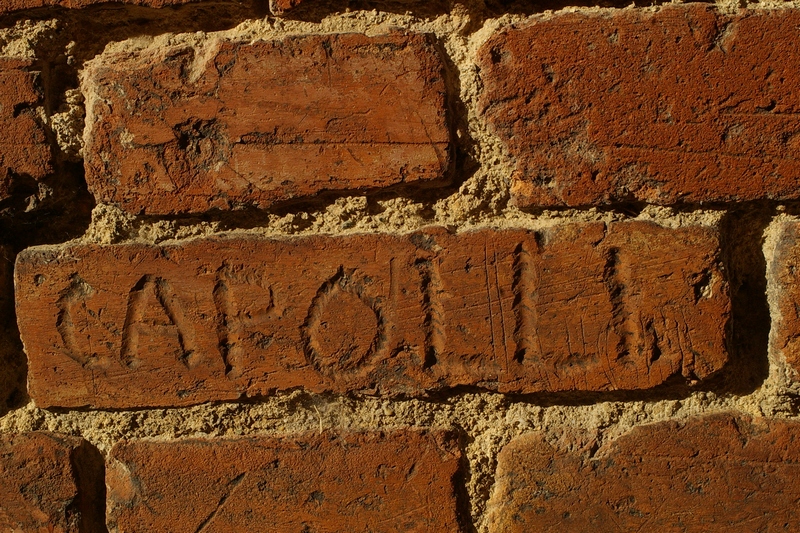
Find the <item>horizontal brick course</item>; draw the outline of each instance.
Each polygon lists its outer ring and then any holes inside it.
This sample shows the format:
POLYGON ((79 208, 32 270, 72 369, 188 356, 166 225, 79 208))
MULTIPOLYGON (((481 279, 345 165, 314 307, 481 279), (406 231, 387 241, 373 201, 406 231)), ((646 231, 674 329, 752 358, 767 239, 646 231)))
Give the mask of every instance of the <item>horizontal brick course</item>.
POLYGON ((793 531, 800 528, 800 515, 796 503, 800 495, 796 473, 800 465, 800 424, 794 421, 759 419, 723 414, 637 427, 591 454, 591 438, 565 432, 562 444, 550 444, 538 433, 513 440, 499 455, 495 490, 488 511, 490 532, 552 532, 589 533, 608 530, 610 523, 617 531, 657 531, 667 533, 706 533, 740 531, 793 531))
POLYGON ((172 245, 74 245, 28 249, 19 255, 15 272, 18 323, 29 361, 29 392, 39 406, 90 406, 108 408, 190 404, 302 387, 314 391, 419 395, 464 384, 502 392, 637 390, 651 388, 679 375, 690 382, 711 376, 727 363, 726 337, 730 303, 715 229, 699 226, 671 229, 644 222, 568 224, 539 231, 486 229, 453 235, 436 228, 408 235, 317 236, 268 240, 256 237, 209 238, 172 245))
POLYGON ((486 117, 516 160, 511 194, 519 206, 588 205, 633 201, 669 204, 800 198, 798 151, 800 146, 800 53, 795 45, 800 35, 800 13, 791 9, 746 11, 734 16, 720 14, 707 4, 690 4, 650 10, 624 10, 556 15, 504 30, 489 39, 479 52, 480 73, 485 87, 481 102, 486 117))
POLYGON ((208 40, 202 46, 179 45, 133 53, 106 54, 93 61, 84 73, 83 88, 87 95, 86 165, 88 186, 99 201, 119 204, 124 209, 135 213, 170 214, 254 206, 263 207, 328 191, 362 191, 414 182, 420 184, 448 177, 450 166, 450 133, 447 120, 443 62, 431 35, 394 33, 373 38, 358 34, 310 35, 254 43, 208 40))
POLYGON ((102 506, 95 505, 102 495, 97 489, 102 487, 102 477, 99 485, 86 477, 90 472, 87 444, 81 439, 43 432, 9 434, 0 436, 0 532, 93 533, 102 518, 102 506))
POLYGON ((32 179, 41 180, 52 172, 52 160, 51 149, 44 130, 37 118, 37 107, 42 104, 42 96, 37 74, 27 70, 31 65, 30 60, 7 58, 0 58, 0 127, 4 133, 0 144, 0 201, 10 198, 14 193, 16 182, 32 179))
POLYGON ((329 434, 276 438, 263 437, 231 440, 201 440, 119 443, 112 449, 108 473, 108 522, 113 531, 229 532, 276 531, 431 532, 456 532, 462 530, 458 522, 455 480, 460 471, 461 453, 451 435, 402 430, 387 434, 369 433, 338 436, 329 434))

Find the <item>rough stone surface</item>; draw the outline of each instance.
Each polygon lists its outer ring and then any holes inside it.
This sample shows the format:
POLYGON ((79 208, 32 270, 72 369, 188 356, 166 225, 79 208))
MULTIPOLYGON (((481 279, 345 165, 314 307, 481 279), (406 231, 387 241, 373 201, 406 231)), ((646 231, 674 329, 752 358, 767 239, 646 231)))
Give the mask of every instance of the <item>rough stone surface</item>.
POLYGON ((87 95, 86 164, 88 186, 99 201, 115 203, 133 213, 167 214, 253 206, 262 207, 327 191, 363 191, 411 182, 423 182, 445 178, 450 169, 450 134, 447 122, 443 63, 431 36, 400 32, 376 37, 354 34, 311 35, 248 43, 214 40, 139 51, 106 54, 89 64, 82 84, 87 95))
POLYGON ((12 196, 16 185, 27 180, 40 180, 52 172, 52 161, 51 150, 42 127, 37 121, 35 108, 41 103, 41 96, 37 82, 37 75, 26 70, 32 64, 28 60, 8 58, 0 58, 0 124, 3 134, 0 144, 0 202, 12 196))
POLYGON ((88 460, 85 448, 89 446, 81 439, 40 432, 0 436, 0 530, 5 532, 66 533, 94 533, 102 512, 102 506, 95 505, 98 499, 102 500, 102 492, 95 494, 82 494, 78 484, 86 484, 92 489, 102 488, 102 474, 99 478, 100 485, 88 483, 82 474, 88 474, 88 467, 77 462, 88 460))
POLYGON ((452 436, 442 433, 422 433, 411 429, 390 433, 322 434, 280 438, 256 438, 229 440, 143 441, 120 442, 112 451, 107 480, 110 531, 237 532, 265 531, 448 532, 462 531, 457 519, 456 479, 460 470, 461 452, 452 436))
POLYGON ((514 440, 499 455, 496 487, 489 509, 489 532, 557 532, 586 533, 598 531, 651 531, 683 533, 706 533, 740 531, 796 531, 800 525, 800 512, 796 505, 800 492, 797 482, 797 472, 800 465, 800 424, 795 421, 759 419, 722 414, 695 418, 683 422, 673 421, 638 427, 591 454, 592 442, 566 433, 562 444, 549 444, 537 433, 514 440))
POLYGON ((677 376, 692 381, 708 377, 727 363, 726 336, 730 302, 715 229, 699 226, 671 229, 640 221, 607 225, 597 222, 548 228, 540 231, 486 229, 453 235, 436 228, 408 235, 317 236, 270 240, 254 237, 207 238, 171 245, 72 245, 28 249, 19 255, 15 272, 18 323, 29 360, 29 392, 39 406, 129 407, 190 404, 302 387, 309 390, 413 395, 465 384, 502 392, 635 390, 653 387, 677 376))
POLYGON ((627 201, 642 201, 663 204, 800 198, 798 153, 800 141, 800 54, 795 44, 800 36, 800 12, 791 9, 746 11, 734 16, 720 14, 709 4, 692 4, 649 10, 562 14, 505 30, 489 39, 478 54, 484 90, 481 107, 517 162, 511 194, 518 206, 588 205, 627 201))

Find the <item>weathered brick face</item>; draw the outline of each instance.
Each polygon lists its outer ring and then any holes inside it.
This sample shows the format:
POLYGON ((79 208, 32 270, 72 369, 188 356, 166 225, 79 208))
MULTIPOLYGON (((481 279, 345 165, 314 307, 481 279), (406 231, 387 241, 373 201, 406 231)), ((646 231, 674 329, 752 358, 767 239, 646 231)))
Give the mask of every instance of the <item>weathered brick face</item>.
POLYGON ((423 183, 447 178, 450 168, 450 133, 447 120, 443 63, 431 35, 396 33, 375 38, 356 34, 317 35, 254 43, 208 40, 197 46, 185 45, 133 53, 107 54, 94 61, 84 75, 84 88, 89 95, 86 137, 87 182, 98 201, 116 203, 132 213, 171 214, 253 206, 262 207, 329 191, 363 191, 415 182, 423 183))
POLYGON ((612 523, 621 531, 650 530, 668 532, 708 532, 792 530, 800 525, 800 514, 793 503, 797 499, 796 472, 800 459, 796 445, 800 428, 797 422, 779 420, 767 421, 724 414, 678 422, 666 422, 637 428, 590 455, 590 444, 582 450, 572 448, 574 441, 556 447, 535 434, 523 437, 507 446, 499 456, 496 491, 493 496, 489 528, 490 532, 567 531, 578 533, 602 530, 612 523))
POLYGON ((782 222, 778 227, 774 257, 770 267, 778 319, 775 324, 775 334, 772 338, 772 347, 789 365, 794 371, 795 381, 800 368, 800 309, 797 303, 800 298, 800 286, 798 272, 800 268, 800 243, 798 239, 800 227, 800 223, 794 220, 782 222))
POLYGON ((722 15, 706 4, 665 7, 657 11, 628 10, 611 13, 573 13, 555 16, 503 30, 485 42, 479 54, 480 73, 485 87, 480 109, 517 160, 512 193, 517 205, 595 205, 626 201, 640 201, 661 204, 745 201, 756 199, 797 199, 800 195, 798 179, 800 56, 793 44, 799 36, 800 15, 793 10, 759 11, 732 16, 722 15))
POLYGON ((355 434, 343 437, 330 434, 297 436, 290 439, 258 438, 208 441, 194 440, 167 442, 120 442, 111 453, 108 475, 109 523, 112 529, 123 531, 149 531, 166 530, 178 532, 213 531, 239 532, 260 531, 287 531, 454 532, 462 531, 458 521, 456 492, 453 481, 460 468, 461 454, 452 435, 405 430, 400 432, 355 434))
POLYGON ((649 223, 579 224, 539 232, 482 230, 452 235, 438 228, 404 236, 387 235, 282 239, 210 239, 174 246, 70 246, 59 251, 30 249, 21 255, 16 266, 19 322, 30 364, 30 392, 40 405, 114 407, 179 405, 257 395, 303 386, 306 390, 414 395, 464 384, 505 392, 634 390, 654 387, 677 375, 689 380, 706 379, 727 362, 726 335, 730 304, 715 231, 704 228, 667 229, 649 223))
POLYGON ((37 118, 37 109, 42 103, 42 97, 35 73, 27 71, 31 64, 28 60, 9 58, 0 58, 0 125, 3 131, 3 139, 0 143, 0 201, 8 199, 13 195, 16 183, 22 180, 41 180, 53 172, 51 150, 43 128, 37 118))
POLYGON ((14 435, 5 435, 0 440, 0 530, 12 532, 22 531, 29 532, 73 533, 95 531, 102 519, 97 513, 98 508, 92 500, 98 496, 96 484, 86 483, 83 475, 89 468, 85 463, 88 459, 85 449, 88 445, 80 439, 42 432, 34 432, 14 435), (96 494, 86 494, 87 489, 96 494))

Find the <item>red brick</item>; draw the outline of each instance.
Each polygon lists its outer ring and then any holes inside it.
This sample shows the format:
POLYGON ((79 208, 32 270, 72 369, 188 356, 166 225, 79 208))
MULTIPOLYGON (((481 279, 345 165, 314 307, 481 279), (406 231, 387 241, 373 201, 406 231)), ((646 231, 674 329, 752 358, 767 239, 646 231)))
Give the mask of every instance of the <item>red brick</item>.
MULTIPOLYGON (((59 7, 73 9, 85 8, 93 5, 115 3, 157 8, 199 2, 208 0, 3 0, 0 4, 0 14, 23 10, 50 7, 59 7)), ((273 13, 279 15, 300 4, 302 0, 270 0, 270 7, 273 13)))
POLYGON ((442 59, 431 35, 395 33, 372 38, 358 33, 286 37, 281 40, 250 43, 208 40, 203 46, 178 45, 139 52, 107 54, 92 63, 85 72, 83 87, 87 94, 86 168, 88 185, 98 201, 115 203, 134 213, 165 214, 254 206, 261 207, 326 191, 365 191, 386 186, 443 179, 450 171, 450 135, 447 123, 442 59))
POLYGON ((303 0, 269 0, 270 11, 276 15, 281 15, 294 8, 301 4, 303 0))
POLYGON ((786 361, 795 371, 793 374, 796 381, 800 372, 800 308, 798 304, 800 300, 800 244, 800 222, 794 221, 784 221, 780 226, 774 254, 769 264, 769 272, 770 282, 772 286, 770 292, 775 297, 772 303, 776 308, 776 318, 774 324, 775 333, 771 337, 772 351, 777 354, 782 354, 786 361))
POLYGON ((26 71, 31 65, 30 61, 7 58, 0 58, 0 127, 3 132, 3 139, 0 143, 0 202, 13 195, 14 181, 21 176, 40 180, 52 172, 51 150, 42 127, 36 119, 36 108, 41 102, 36 74, 26 71))
POLYGON ((562 14, 503 30, 488 40, 479 53, 480 72, 485 88, 481 104, 485 114, 516 160, 512 193, 518 206, 586 205, 638 200, 660 204, 741 201, 765 198, 790 199, 799 198, 800 102, 800 13, 796 10, 750 10, 734 16, 719 14, 709 5, 690 4, 647 10, 562 14))
POLYGON ((800 529, 800 512, 796 503, 800 497, 797 474, 800 463, 800 423, 783 420, 751 419, 725 413, 681 422, 673 421, 638 427, 591 454, 591 442, 581 450, 572 443, 549 444, 540 434, 532 434, 513 441, 500 453, 497 471, 497 484, 488 509, 490 532, 593 533, 599 531, 655 531, 666 533, 705 533, 741 531, 796 531, 800 529))
POLYGON ((83 490, 90 488, 102 490, 102 475, 98 478, 100 486, 85 478, 89 468, 77 463, 88 459, 88 445, 82 439, 41 432, 0 436, 0 530, 6 532, 74 533, 100 531, 93 528, 102 523, 102 505, 96 506, 96 501, 102 498, 102 492, 87 495, 83 490))
POLYGON ((691 381, 708 377, 727 363, 726 334, 730 305, 727 282, 720 266, 718 236, 714 229, 699 227, 671 229, 643 222, 573 224, 541 230, 481 230, 453 235, 440 228, 408 235, 316 236, 269 240, 257 237, 206 238, 172 245, 69 245, 28 249, 19 255, 15 271, 17 318, 29 362, 29 392, 39 406, 90 406, 108 408, 191 404, 303 387, 309 390, 417 396, 462 384, 503 392, 634 390, 649 388, 681 376, 691 381))
POLYGON ((246 438, 231 440, 140 441, 119 443, 113 449, 107 476, 109 525, 113 531, 170 531, 176 533, 202 531, 246 532, 257 531, 450 532, 462 531, 458 524, 455 480, 460 471, 461 453, 454 439, 447 434, 406 430, 388 433, 304 435, 294 438, 246 438))

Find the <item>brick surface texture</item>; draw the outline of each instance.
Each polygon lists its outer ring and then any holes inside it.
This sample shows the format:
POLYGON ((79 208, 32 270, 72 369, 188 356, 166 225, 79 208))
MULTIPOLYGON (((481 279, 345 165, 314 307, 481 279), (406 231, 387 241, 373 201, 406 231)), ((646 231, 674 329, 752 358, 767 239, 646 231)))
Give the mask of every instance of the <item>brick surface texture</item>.
POLYGON ((418 395, 426 391, 467 384, 504 392, 647 389, 678 375, 694 381, 715 374, 728 360, 725 331, 731 305, 718 255, 718 235, 706 228, 666 229, 653 224, 632 222, 607 226, 602 223, 578 224, 541 232, 483 230, 454 235, 439 229, 402 236, 313 237, 275 240, 237 238, 202 240, 176 246, 69 246, 59 251, 30 249, 19 256, 16 271, 18 321, 29 360, 29 390, 39 405, 113 407, 181 405, 301 387, 316 391, 353 391, 418 395))
POLYGON ((109 525, 120 531, 223 532, 230 533, 258 531, 319 531, 453 533, 462 531, 457 518, 457 498, 453 482, 460 469, 461 453, 452 437, 443 433, 427 433, 406 430, 389 434, 369 433, 340 437, 330 434, 278 439, 264 438, 207 441, 195 440, 164 442, 121 442, 112 450, 108 473, 109 525))
POLYGON ((795 533, 800 526, 800 1, 691 3, 551 2, 354 2, 347 0, 0 0, 0 533, 341 533, 603 533, 607 531, 675 533, 795 533))
POLYGON ((252 206, 264 207, 321 192, 343 190, 371 190, 377 187, 444 179, 450 164, 449 129, 447 125, 443 63, 430 35, 396 33, 375 37, 354 34, 290 37, 274 41, 248 43, 208 41, 201 46, 180 45, 134 53, 107 54, 94 61, 83 77, 87 94, 86 168, 89 187, 99 201, 116 203, 133 213, 166 214, 252 206))
POLYGON ((0 436, 0 530, 13 533, 22 532, 74 533, 96 531, 98 517, 92 508, 91 495, 81 494, 77 483, 80 478, 81 466, 75 463, 84 458, 83 449, 87 444, 81 439, 40 432, 0 436))
POLYGON ((611 523, 620 531, 658 531, 668 533, 706 533, 740 531, 791 531, 800 527, 800 513, 795 504, 800 492, 796 482, 800 455, 796 444, 800 435, 800 424, 795 421, 753 419, 722 414, 679 422, 673 421, 636 428, 590 455, 589 449, 580 450, 551 444, 535 434, 519 438, 507 446, 499 456, 496 491, 493 497, 489 532, 563 532, 580 533, 606 530, 611 523))
POLYGON ((301 4, 303 0, 269 0, 269 4, 271 12, 276 15, 282 15, 301 4))
POLYGON ((669 6, 654 12, 635 10, 593 14, 573 13, 551 17, 499 32, 481 48, 479 62, 485 90, 481 103, 486 117, 516 160, 512 193, 517 205, 589 205, 625 201, 642 201, 660 204, 741 201, 761 198, 794 199, 800 197, 798 151, 800 147, 800 54, 794 44, 800 35, 800 14, 791 9, 729 15, 718 14, 711 5, 696 4, 687 6, 669 6))
POLYGON ((770 274, 775 283, 774 292, 779 319, 776 324, 775 335, 772 339, 772 346, 774 350, 782 355, 793 370, 796 381, 800 372, 800 308, 797 303, 800 299, 800 222, 794 221, 786 221, 780 225, 775 248, 775 256, 770 274))
POLYGON ((3 137, 0 141, 0 201, 5 200, 13 195, 15 183, 20 180, 40 180, 48 175, 52 170, 52 161, 51 150, 43 128, 37 118, 36 107, 42 104, 42 95, 37 82, 37 74, 27 71, 31 64, 28 60, 8 58, 0 58, 0 126, 3 132, 3 137))

